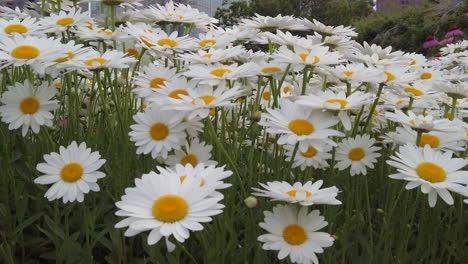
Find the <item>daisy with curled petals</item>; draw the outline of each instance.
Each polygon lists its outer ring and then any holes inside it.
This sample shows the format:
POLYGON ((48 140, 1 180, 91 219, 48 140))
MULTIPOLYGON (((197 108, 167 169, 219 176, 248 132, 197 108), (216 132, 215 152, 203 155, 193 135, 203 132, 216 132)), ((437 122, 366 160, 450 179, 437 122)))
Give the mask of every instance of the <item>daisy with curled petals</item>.
POLYGON ((0 114, 2 121, 9 124, 9 129, 12 130, 22 127, 22 135, 25 137, 31 127, 33 132, 37 134, 40 130, 41 125, 52 126, 52 121, 54 117, 51 112, 59 107, 58 100, 50 100, 56 95, 56 88, 45 83, 38 87, 34 87, 28 80, 22 84, 17 82, 14 86, 9 86, 7 91, 2 94, 0 101, 3 105, 0 108, 0 114))
POLYGON ((186 125, 182 122, 184 117, 184 116, 179 113, 172 111, 164 111, 151 107, 144 112, 140 112, 133 116, 134 120, 138 123, 130 126, 132 130, 129 134, 130 140, 134 142, 137 147, 137 154, 146 154, 151 153, 152 158, 155 159, 159 156, 166 158, 169 151, 174 149, 178 150, 185 142, 185 133, 186 125))
POLYGON ((45 197, 50 201, 61 198, 64 203, 76 201, 81 202, 84 200, 84 195, 92 191, 98 192, 100 189, 96 180, 106 177, 103 172, 98 171, 107 160, 101 159, 99 152, 91 152, 92 150, 86 147, 84 142, 79 145, 74 141, 67 147, 60 146, 59 153, 52 152, 43 156, 46 163, 41 163, 37 165, 36 169, 46 175, 38 177, 33 181, 37 184, 45 184, 43 185, 53 184, 45 194, 45 197))
POLYGON ((350 171, 351 176, 362 174, 365 175, 367 174, 367 168, 374 168, 374 164, 377 162, 377 158, 381 156, 381 154, 376 152, 382 148, 374 146, 376 140, 365 133, 365 135, 358 135, 354 138, 349 138, 345 139, 340 143, 338 145, 336 159, 338 162, 336 165, 339 170, 344 170, 351 166, 350 171))
POLYGON ((200 223, 212 222, 212 216, 222 213, 223 204, 218 203, 224 198, 221 196, 210 196, 214 191, 213 187, 208 185, 200 186, 201 179, 193 177, 187 177, 183 182, 177 177, 172 177, 165 171, 158 174, 154 172, 143 175, 141 179, 135 179, 135 187, 125 189, 125 193, 116 204, 119 209, 115 214, 126 218, 117 223, 114 227, 119 228, 128 227, 124 235, 129 237, 134 236, 142 232, 149 231, 147 242, 150 246, 158 243, 164 236, 170 252, 175 249, 174 245, 168 241, 169 237, 173 236, 177 241, 183 242, 190 237, 190 231, 200 231, 204 229, 200 223))
POLYGON ((453 152, 444 152, 430 148, 428 145, 422 148, 409 144, 404 146, 400 147, 399 152, 387 162, 390 166, 397 168, 398 173, 389 175, 390 178, 409 181, 405 188, 409 190, 421 186, 421 191, 428 195, 428 200, 430 207, 434 207, 437 201, 437 196, 440 196, 448 205, 453 205, 454 201, 449 191, 452 191, 460 194, 468 198, 468 171, 462 170, 468 163, 467 159, 457 158, 452 158, 453 152))
POLYGON ((232 171, 225 170, 224 166, 220 167, 216 167, 215 165, 207 165, 201 163, 193 167, 190 163, 185 165, 178 164, 172 168, 166 169, 161 167, 157 167, 158 171, 162 174, 170 175, 177 178, 182 182, 189 178, 193 178, 197 179, 202 187, 207 186, 212 187, 214 191, 210 196, 224 196, 216 190, 226 189, 232 185, 223 181, 232 175, 232 171))
POLYGON ((459 129, 457 126, 454 126, 454 123, 448 119, 444 119, 434 120, 433 116, 429 114, 423 115, 417 115, 413 112, 408 110, 406 114, 398 109, 394 113, 388 112, 385 114, 386 118, 395 122, 400 123, 403 125, 408 126, 416 130, 426 131, 455 131, 459 129))
POLYGON ((16 17, 10 20, 0 19, 0 36, 11 36, 15 34, 30 35, 37 35, 41 34, 41 30, 39 29, 39 25, 35 18, 29 17, 22 19, 16 17))
POLYGON ((327 233, 317 231, 328 225, 323 216, 321 216, 319 210, 314 210, 309 213, 307 207, 299 207, 292 205, 278 205, 273 208, 272 212, 268 211, 264 211, 265 218, 263 222, 258 225, 269 233, 258 236, 258 240, 263 243, 262 248, 266 250, 273 250, 278 251, 278 259, 285 259, 288 255, 292 263, 317 264, 319 263, 316 253, 323 253, 324 248, 332 246, 334 241, 333 237, 327 233))
POLYGON ((170 166, 174 166, 178 164, 184 165, 190 164, 195 167, 200 163, 202 163, 208 166, 212 165, 216 165, 217 163, 216 161, 210 160, 211 156, 211 151, 213 147, 203 142, 200 142, 198 138, 196 138, 190 142, 185 145, 185 150, 175 150, 174 155, 170 155, 165 162, 170 166))
POLYGON ((139 98, 143 98, 150 97, 157 90, 165 86, 166 82, 176 77, 176 73, 177 69, 172 67, 172 69, 156 65, 157 64, 149 64, 143 67, 143 72, 138 72, 138 76, 134 78, 134 84, 136 87, 132 90, 139 98))
POLYGON ((253 63, 248 63, 238 66, 237 64, 225 65, 218 63, 210 65, 194 65, 190 66, 188 71, 183 73, 187 77, 192 78, 196 80, 200 80, 200 83, 204 84, 217 85, 221 83, 225 83, 227 79, 228 80, 235 80, 239 78, 246 77, 251 77, 256 75, 255 66, 253 63))
POLYGON ((254 17, 243 19, 239 25, 240 28, 251 29, 257 29, 263 31, 270 31, 272 32, 278 29, 282 29, 290 31, 296 31, 307 30, 300 22, 300 21, 292 16, 283 16, 280 14, 275 17, 266 16, 262 16, 256 13, 254 17))
POLYGON ((299 142, 299 150, 302 152, 306 152, 310 144, 313 144, 314 141, 323 141, 335 146, 335 143, 327 137, 339 136, 343 136, 343 133, 328 128, 337 124, 339 120, 329 113, 320 111, 312 111, 309 109, 298 105, 288 100, 282 99, 280 102, 280 108, 278 109, 267 108, 267 113, 262 113, 262 118, 259 124, 266 127, 268 133, 281 135, 278 140, 278 144, 282 145, 287 144, 293 145, 299 142))
POLYGON ((83 25, 87 21, 92 19, 85 13, 81 12, 81 9, 72 8, 67 11, 61 10, 58 15, 53 13, 48 17, 43 18, 40 22, 42 28, 47 32, 53 32, 57 33, 62 32, 72 27, 83 25))
POLYGON ((283 201, 291 203, 298 203, 303 206, 308 206, 316 204, 321 204, 338 205, 342 203, 335 198, 338 194, 338 190, 335 186, 327 188, 320 189, 324 181, 320 180, 314 183, 310 180, 304 184, 297 182, 292 185, 285 181, 281 182, 277 181, 271 182, 267 182, 266 184, 260 183, 258 184, 264 189, 252 188, 255 192, 253 195, 270 198, 274 201, 283 201))
POLYGON ((296 67, 296 70, 300 70, 302 68, 306 65, 312 66, 323 65, 334 65, 339 64, 343 62, 341 53, 335 52, 330 52, 328 47, 323 46, 319 45, 315 45, 306 49, 298 46, 295 46, 293 50, 292 50, 285 46, 282 46, 271 56, 276 60, 280 62, 295 64, 297 64, 301 67, 296 67))
POLYGON ((12 65, 16 67, 24 65, 31 65, 35 71, 41 74, 44 73, 45 68, 55 63, 54 61, 59 58, 67 55, 60 51, 62 46, 59 40, 51 38, 39 38, 32 36, 23 36, 20 34, 15 34, 12 38, 4 37, 0 38, 0 68, 3 68, 7 66, 12 65))
POLYGON ((189 120, 197 116, 203 118, 216 113, 216 109, 220 107, 227 107, 233 105, 231 101, 241 96, 243 92, 239 86, 235 84, 232 88, 228 88, 225 84, 220 84, 216 89, 212 86, 208 85, 200 85, 194 89, 188 89, 188 95, 181 94, 177 95, 182 99, 168 98, 169 102, 163 106, 163 109, 172 109, 182 111, 187 113, 189 120))
POLYGON ((95 50, 91 50, 85 54, 87 55, 79 58, 81 59, 69 60, 70 68, 83 69, 94 70, 98 70, 108 68, 113 68, 118 69, 129 68, 131 64, 137 61, 134 57, 128 56, 124 53, 120 51, 116 50, 108 50, 102 54, 95 50))
POLYGON ((301 19, 301 21, 304 27, 320 34, 324 36, 332 36, 336 35, 340 36, 355 37, 358 35, 355 31, 354 28, 348 26, 346 27, 341 25, 336 27, 332 26, 328 26, 314 19, 311 21, 305 18, 301 19))
POLYGON ((278 80, 282 78, 282 77, 285 73, 288 66, 286 63, 284 63, 278 62, 273 60, 268 62, 264 60, 263 60, 256 63, 258 75, 265 76, 270 76, 278 80))
POLYGON ((375 97, 371 94, 358 91, 353 93, 349 96, 346 96, 345 92, 341 92, 335 93, 332 91, 328 90, 324 92, 321 91, 316 94, 304 96, 298 96, 295 102, 299 105, 310 108, 315 109, 329 110, 334 111, 339 111, 338 116, 345 128, 345 129, 349 130, 351 127, 351 121, 348 115, 347 111, 351 110, 358 109, 362 106, 366 105, 371 104, 375 97))
MULTIPOLYGON (((332 149, 331 145, 321 143, 317 141, 307 147, 307 151, 303 152, 298 151, 295 155, 292 167, 294 168, 299 167, 303 172, 307 167, 312 167, 317 169, 321 169, 329 167, 327 160, 331 159, 332 155, 329 153, 332 149)), ((287 156, 286 160, 290 162, 294 154, 294 145, 284 145, 286 151, 285 155, 287 156)))

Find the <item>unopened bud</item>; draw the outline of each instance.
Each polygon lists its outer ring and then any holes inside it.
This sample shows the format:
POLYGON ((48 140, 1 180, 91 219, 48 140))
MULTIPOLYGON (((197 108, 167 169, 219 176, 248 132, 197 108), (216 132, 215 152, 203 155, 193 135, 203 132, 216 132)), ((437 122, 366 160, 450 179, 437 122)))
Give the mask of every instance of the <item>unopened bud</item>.
POLYGON ((251 196, 247 197, 244 201, 245 205, 249 208, 255 208, 257 206, 258 202, 258 201, 255 196, 251 196))
POLYGON ((259 122, 261 120, 261 116, 262 112, 260 111, 259 111, 252 113, 251 118, 251 120, 254 122, 259 122))
POLYGON ((157 162, 161 164, 162 164, 166 161, 165 160, 162 156, 158 156, 156 159, 157 162))

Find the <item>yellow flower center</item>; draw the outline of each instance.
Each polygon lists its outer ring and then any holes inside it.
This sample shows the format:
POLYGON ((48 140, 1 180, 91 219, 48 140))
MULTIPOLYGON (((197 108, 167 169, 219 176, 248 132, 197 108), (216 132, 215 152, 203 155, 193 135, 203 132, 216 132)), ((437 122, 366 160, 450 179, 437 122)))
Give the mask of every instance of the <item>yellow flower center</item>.
POLYGON ((423 147, 426 145, 432 146, 431 147, 431 148, 435 148, 439 146, 440 142, 440 140, 438 137, 428 134, 423 134, 421 137, 420 146, 423 147))
POLYGON ((357 148, 352 148, 348 154, 349 159, 350 159, 354 161, 358 161, 362 159, 365 155, 366 154, 364 149, 359 147, 357 148))
MULTIPOLYGON (((287 194, 292 197, 296 197, 297 191, 298 190, 290 190, 292 191, 288 191, 287 194)), ((306 195, 306 197, 310 197, 312 194, 311 192, 307 191, 305 191, 306 195)))
MULTIPOLYGON (((215 96, 207 95, 208 96, 203 96, 197 97, 202 100, 203 100, 206 105, 210 104, 212 101, 216 99, 216 97, 215 96)), ((190 103, 195 104, 195 100, 194 100, 190 103)))
POLYGON ((348 103, 346 100, 340 99, 332 99, 325 101, 328 103, 339 103, 342 109, 345 108, 348 103))
POLYGON ((443 182, 446 178, 446 174, 445 170, 441 167, 433 163, 429 162, 425 162, 421 163, 417 166, 416 171, 419 177, 423 179, 432 183, 443 182))
POLYGON ((138 58, 140 54, 138 50, 131 48, 127 50, 127 55, 135 58, 138 58))
POLYGON ((60 82, 54 83, 54 86, 57 87, 61 87, 62 85, 62 83, 60 82))
POLYGON ((306 61, 306 60, 309 55, 310 54, 305 53, 301 53, 297 55, 303 60, 301 61, 306 61))
POLYGON ((74 57, 74 53, 72 52, 68 52, 64 54, 68 54, 66 55, 68 56, 60 58, 56 60, 55 61, 59 63, 61 63, 65 62, 74 57))
POLYGON ((398 105, 403 103, 405 101, 402 100, 400 100, 395 103, 398 104, 398 105))
POLYGON ((396 80, 396 76, 389 72, 385 72, 385 73, 387 76, 386 83, 391 81, 396 80))
POLYGON ((96 33, 100 34, 103 33, 107 35, 111 35, 114 33, 112 31, 108 30, 100 30, 96 33))
POLYGON ((320 62, 320 58, 318 56, 314 56, 314 60, 313 64, 318 64, 316 63, 320 62))
POLYGON ((13 49, 11 53, 11 56, 19 59, 33 59, 40 55, 40 50, 37 48, 33 46, 27 45, 22 45, 24 46, 19 46, 13 49))
POLYGON ((152 213, 155 219, 163 222, 167 222, 171 223, 176 222, 184 218, 188 214, 189 206, 185 199, 177 195, 164 195, 154 202, 152 209, 152 213))
POLYGON ((317 148, 316 150, 313 146, 309 146, 306 152, 302 152, 301 155, 307 158, 309 158, 313 157, 318 153, 317 148))
POLYGON ((425 94, 425 93, 420 90, 414 88, 408 87, 410 88, 405 88, 404 91, 405 91, 412 94, 416 96, 421 96, 425 94))
POLYGON ((57 25, 62 26, 64 27, 69 25, 75 22, 73 18, 63 18, 59 20, 56 23, 57 25))
POLYGON ((164 83, 168 80, 164 78, 155 78, 151 80, 150 85, 153 88, 162 88, 160 87, 166 84, 164 83))
POLYGON ((212 54, 206 54, 200 57, 204 58, 210 58, 214 55, 212 54))
POLYGON ((411 59, 411 61, 410 65, 414 65, 418 62, 414 59, 411 59))
POLYGON ((101 65, 107 62, 107 60, 103 58, 92 58, 94 59, 90 59, 86 61, 85 60, 85 64, 91 66, 95 66, 95 63, 99 63, 99 65, 101 65))
POLYGON ((182 98, 178 95, 184 95, 188 96, 190 94, 185 90, 181 90, 181 89, 179 90, 175 90, 171 92, 170 92, 168 96, 172 98, 179 99, 180 99, 182 98))
POLYGON ((353 75, 355 73, 351 71, 344 71, 346 72, 342 72, 348 77, 349 77, 353 75))
POLYGON ((295 224, 294 224, 287 226, 283 231, 283 237, 286 242, 291 245, 300 245, 304 243, 307 239, 307 234, 304 228, 299 225, 295 224))
POLYGON ((216 40, 212 39, 207 39, 209 40, 204 40, 199 42, 199 45, 202 47, 206 47, 208 44, 212 44, 209 46, 211 46, 217 43, 216 40))
POLYGON ((287 86, 283 88, 283 92, 286 93, 290 91, 290 88, 287 86))
POLYGON ((452 114, 451 113, 447 113, 445 116, 445 118, 452 120, 452 114))
POLYGON ((150 133, 151 137, 155 140, 162 140, 166 138, 168 136, 169 132, 169 128, 163 123, 156 123, 152 125, 150 129, 150 133))
POLYGON ((177 41, 170 39, 161 39, 159 40, 158 40, 157 44, 161 46, 163 46, 168 45, 172 47, 176 47, 178 45, 177 41))
POLYGON ((214 75, 218 77, 223 77, 226 73, 230 73, 233 71, 229 69, 215 69, 210 72, 210 74, 214 75))
POLYGON ((308 135, 314 132, 314 126, 309 121, 301 119, 298 119, 291 121, 288 126, 291 131, 298 135, 308 135))
POLYGON ((424 80, 426 79, 430 79, 432 78, 432 74, 427 72, 423 73, 420 75, 420 78, 424 80))
POLYGON ((198 160, 196 155, 190 154, 188 154, 182 158, 180 162, 180 164, 182 164, 184 166, 188 164, 190 164, 195 167, 198 163, 198 160))
POLYGON ((275 67, 265 67, 267 68, 263 68, 262 71, 264 73, 276 72, 280 72, 281 70, 281 68, 275 67))
POLYGON ((28 28, 25 26, 21 24, 11 24, 4 28, 5 33, 10 34, 14 33, 18 33, 22 34, 28 32, 28 28))
POLYGON ((269 91, 265 91, 262 96, 263 99, 269 101, 271 98, 271 93, 269 91))
POLYGON ((40 102, 34 97, 31 96, 23 99, 20 104, 20 108, 23 114, 33 114, 37 112, 40 106, 40 102))
POLYGON ((91 21, 86 21, 85 23, 89 26, 86 27, 92 30, 94 25, 91 21))
POLYGON ((140 39, 146 46, 151 47, 155 46, 156 45, 150 42, 144 37, 140 37, 140 39))
POLYGON ((83 167, 78 163, 69 163, 62 168, 61 173, 61 179, 62 177, 63 181, 70 182, 75 182, 81 178, 83 174, 83 167))

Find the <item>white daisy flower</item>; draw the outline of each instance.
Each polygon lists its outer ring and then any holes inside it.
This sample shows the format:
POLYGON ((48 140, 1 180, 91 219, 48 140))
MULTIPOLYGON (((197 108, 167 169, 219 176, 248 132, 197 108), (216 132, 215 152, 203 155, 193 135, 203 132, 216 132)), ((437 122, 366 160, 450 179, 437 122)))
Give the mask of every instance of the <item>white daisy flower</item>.
POLYGON ((468 171, 460 170, 468 164, 467 160, 460 158, 452 158, 453 152, 444 152, 432 149, 429 145, 422 148, 409 144, 404 146, 400 147, 399 152, 386 163, 398 169, 398 173, 389 175, 390 178, 409 181, 405 188, 409 190, 421 186, 421 191, 428 195, 428 200, 430 207, 434 207, 437 201, 437 196, 440 196, 448 205, 453 205, 454 201, 449 191, 452 191, 460 194, 468 198, 468 171))
POLYGON ((55 60, 67 55, 62 51, 62 45, 59 40, 51 38, 46 39, 44 38, 39 38, 31 36, 23 36, 20 34, 16 34, 11 38, 5 37, 0 39, 0 68, 12 65, 16 67, 24 65, 31 65, 36 72, 43 74, 46 67, 55 64, 55 60))
POLYGON ((20 18, 16 17, 10 20, 0 19, 0 36, 11 36, 15 34, 30 35, 38 35, 42 33, 39 28, 39 24, 36 19, 37 18, 27 17, 23 19, 18 19, 20 18))
POLYGON ((0 115, 3 122, 9 124, 9 129, 12 130, 22 127, 22 135, 25 137, 30 127, 35 134, 39 133, 40 127, 41 125, 52 126, 52 121, 54 117, 51 112, 59 107, 58 100, 50 100, 56 95, 56 88, 45 83, 38 87, 33 87, 28 80, 23 83, 17 83, 13 86, 9 86, 7 91, 3 93, 0 101, 3 105, 0 108, 0 115))
MULTIPOLYGON (((329 165, 327 161, 333 157, 329 152, 333 149, 331 145, 321 143, 317 141, 313 145, 309 145, 306 151, 302 152, 300 151, 296 151, 296 155, 294 157, 292 168, 300 167, 301 170, 305 170, 306 168, 311 167, 319 169, 327 168, 329 165)), ((283 145, 286 150, 286 160, 290 162, 293 155, 295 146, 291 145, 283 145)))
POLYGON ((154 245, 164 236, 167 244, 169 236, 173 236, 177 241, 183 242, 190 237, 190 231, 200 231, 204 229, 200 223, 212 222, 212 216, 222 213, 223 205, 218 202, 224 198, 221 196, 210 197, 214 190, 213 187, 208 185, 200 186, 201 179, 193 177, 187 177, 183 182, 177 177, 172 177, 164 172, 158 174, 154 172, 143 175, 141 179, 135 179, 135 187, 125 189, 125 195, 115 204, 119 209, 116 213, 117 216, 127 217, 115 225, 116 228, 128 227, 125 236, 134 236, 142 232, 150 231, 147 242, 150 245, 154 245))
POLYGON ((48 32, 62 32, 72 27, 83 25, 87 21, 92 20, 86 13, 82 13, 80 8, 76 9, 77 8, 72 8, 67 11, 61 11, 57 14, 52 13, 49 17, 45 17, 39 22, 44 30, 48 32))
POLYGON ((280 14, 275 17, 266 16, 262 16, 256 13, 254 17, 242 19, 239 25, 240 28, 251 29, 257 29, 263 31, 275 31, 278 29, 297 31, 306 30, 307 28, 302 25, 299 20, 291 16, 283 16, 280 14))
POLYGON ((236 58, 242 55, 244 51, 243 47, 239 46, 230 47, 225 49, 219 49, 211 48, 207 50, 203 49, 198 50, 197 53, 188 53, 180 55, 179 58, 184 61, 189 62, 192 64, 212 64, 216 63, 225 62, 236 58))
POLYGON ((343 133, 328 128, 337 124, 339 120, 329 113, 320 111, 310 111, 310 109, 297 105, 290 101, 282 99, 284 100, 280 100, 280 108, 278 109, 267 108, 267 113, 262 113, 262 119, 259 123, 259 125, 265 126, 268 133, 281 135, 278 140, 278 144, 282 145, 287 144, 293 145, 299 142, 299 150, 302 152, 306 152, 309 146, 315 141, 321 141, 328 142, 331 146, 336 144, 330 139, 327 137, 338 136, 343 136, 343 133))
POLYGON ((376 83, 380 83, 385 81, 387 76, 384 73, 382 69, 367 67, 363 64, 359 63, 348 63, 350 64, 340 65, 330 69, 331 73, 337 78, 344 82, 354 83, 367 82, 376 83))
POLYGON ((218 63, 210 65, 191 65, 188 71, 183 73, 186 77, 192 78, 196 80, 200 80, 200 83, 204 84, 217 85, 221 83, 225 83, 227 79, 228 80, 235 80, 239 78, 246 77, 251 77, 256 75, 256 66, 252 63, 248 63, 238 66, 237 64, 225 65, 218 63))
POLYGON ((210 160, 211 156, 211 151, 213 147, 203 142, 200 142, 198 138, 194 138, 191 142, 186 144, 185 150, 175 150, 174 155, 169 155, 165 162, 167 165, 174 166, 178 164, 184 165, 190 164, 194 167, 201 163, 202 163, 208 166, 212 165, 216 165, 217 163, 216 161, 210 160))
POLYGON ((196 41, 198 45, 198 48, 203 49, 211 49, 209 48, 223 49, 227 47, 229 45, 235 40, 235 36, 225 35, 220 35, 210 31, 205 33, 200 33, 197 40, 196 41))
POLYGON ((377 158, 381 156, 381 154, 376 152, 382 148, 374 146, 375 139, 370 137, 370 136, 366 134, 364 135, 358 135, 354 138, 346 138, 340 143, 338 145, 336 156, 337 163, 336 166, 339 170, 344 170, 351 166, 350 171, 351 176, 362 174, 365 175, 367 174, 367 168, 374 168, 374 164, 377 162, 377 158))
POLYGON ((421 130, 426 132, 429 131, 447 131, 445 132, 455 131, 459 129, 458 127, 454 126, 454 123, 448 119, 444 119, 434 120, 433 116, 429 114, 423 115, 417 115, 413 112, 408 110, 406 114, 398 109, 394 113, 388 112, 385 115, 386 118, 395 122, 400 123, 406 126, 408 126, 416 130, 421 130))
MULTIPOLYGON (((189 96, 189 91, 196 90, 198 85, 198 81, 194 80, 189 81, 184 77, 179 75, 175 75, 172 77, 167 79, 167 81, 164 81, 164 85, 160 85, 158 89, 152 89, 151 94, 147 97, 148 101, 158 106, 163 106, 168 104, 168 99, 170 98, 180 100, 184 100, 179 96, 189 96)), ((161 75, 165 78, 168 75, 161 75)))
POLYGON ((296 182, 292 185, 285 181, 279 182, 280 181, 268 182, 266 184, 260 183, 258 184, 264 189, 252 188, 256 192, 251 194, 253 195, 270 198, 274 201, 283 201, 291 203, 298 203, 303 206, 309 206, 319 204, 339 205, 341 202, 335 198, 338 194, 338 190, 335 186, 327 188, 320 189, 324 181, 320 180, 314 183, 310 180, 304 184, 296 182))
POLYGON ((132 130, 129 134, 131 141, 133 141, 137 147, 137 154, 146 154, 151 153, 152 158, 155 159, 159 156, 166 158, 169 151, 174 149, 177 150, 185 143, 185 133, 186 125, 182 122, 184 117, 184 116, 177 112, 171 111, 166 111, 150 108, 144 112, 140 112, 133 116, 134 120, 138 123, 130 126, 132 130))
POLYGON ((323 46, 319 45, 315 45, 305 49, 296 45, 293 50, 292 50, 285 46, 282 46, 271 56, 275 59, 280 62, 296 64, 301 67, 295 67, 297 71, 302 67, 306 65, 314 66, 327 65, 334 65, 339 64, 343 62, 342 55, 337 52, 330 52, 328 47, 323 46))
POLYGON ((334 239, 327 233, 317 231, 328 225, 318 210, 314 210, 308 214, 308 207, 300 207, 292 205, 279 205, 273 208, 272 212, 268 211, 264 212, 265 217, 264 222, 258 224, 269 233, 257 237, 259 241, 264 243, 262 248, 266 250, 274 250, 278 251, 278 259, 285 259, 288 255, 292 263, 309 263, 318 264, 319 262, 316 253, 322 253, 324 248, 332 246, 334 239))
POLYGON ((94 70, 98 70, 108 68, 113 68, 118 69, 129 68, 131 64, 137 61, 134 57, 128 56, 124 53, 120 51, 116 50, 108 50, 102 54, 95 50, 90 50, 84 56, 69 61, 70 68, 83 69, 94 70))
POLYGON ((45 174, 33 180, 37 184, 53 184, 44 195, 50 201, 61 198, 64 203, 76 201, 81 202, 84 200, 84 195, 92 191, 98 192, 100 189, 96 181, 107 176, 102 172, 98 171, 107 160, 101 159, 99 152, 91 152, 92 150, 86 147, 84 142, 79 145, 74 141, 67 147, 60 146, 59 153, 54 152, 44 155, 44 159, 47 163, 39 163, 35 169, 45 174))
POLYGON ((303 18, 300 22, 308 29, 312 30, 324 36, 331 36, 335 35, 342 36, 355 37, 358 35, 354 30, 354 28, 347 26, 342 26, 342 25, 334 27, 335 26, 328 26, 314 19, 311 21, 305 18, 303 18))
POLYGON ((231 101, 239 97, 243 92, 239 86, 235 85, 231 88, 226 87, 222 82, 216 89, 212 86, 208 85, 200 85, 194 89, 188 89, 188 96, 183 93, 178 94, 179 99, 168 97, 168 104, 164 105, 162 109, 172 109, 186 112, 189 119, 191 119, 197 116, 204 118, 210 115, 214 115, 216 112, 216 108, 223 107, 228 107, 234 104, 231 101))
POLYGON ((134 77, 134 83, 136 87, 131 90, 140 98, 144 98, 151 97, 159 89, 163 88, 167 81, 171 80, 177 76, 177 68, 169 68, 163 67, 152 63, 147 65, 143 66, 143 72, 138 72, 138 77, 134 77))

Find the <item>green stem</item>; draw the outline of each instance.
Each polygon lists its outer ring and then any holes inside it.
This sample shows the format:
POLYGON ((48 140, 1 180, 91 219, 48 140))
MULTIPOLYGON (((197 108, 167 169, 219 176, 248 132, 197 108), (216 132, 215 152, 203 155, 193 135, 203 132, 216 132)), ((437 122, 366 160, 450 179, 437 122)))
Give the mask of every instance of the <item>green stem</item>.
POLYGON ((456 97, 452 97, 451 113, 450 117, 448 118, 451 120, 453 120, 455 116, 456 107, 457 99, 456 97))
POLYGON ((377 96, 374 102, 371 107, 368 117, 365 124, 364 130, 370 129, 369 128, 370 122, 371 122, 374 110, 375 110, 380 98, 381 94, 383 90, 384 85, 383 83, 379 85, 378 91, 376 96, 377 96))

